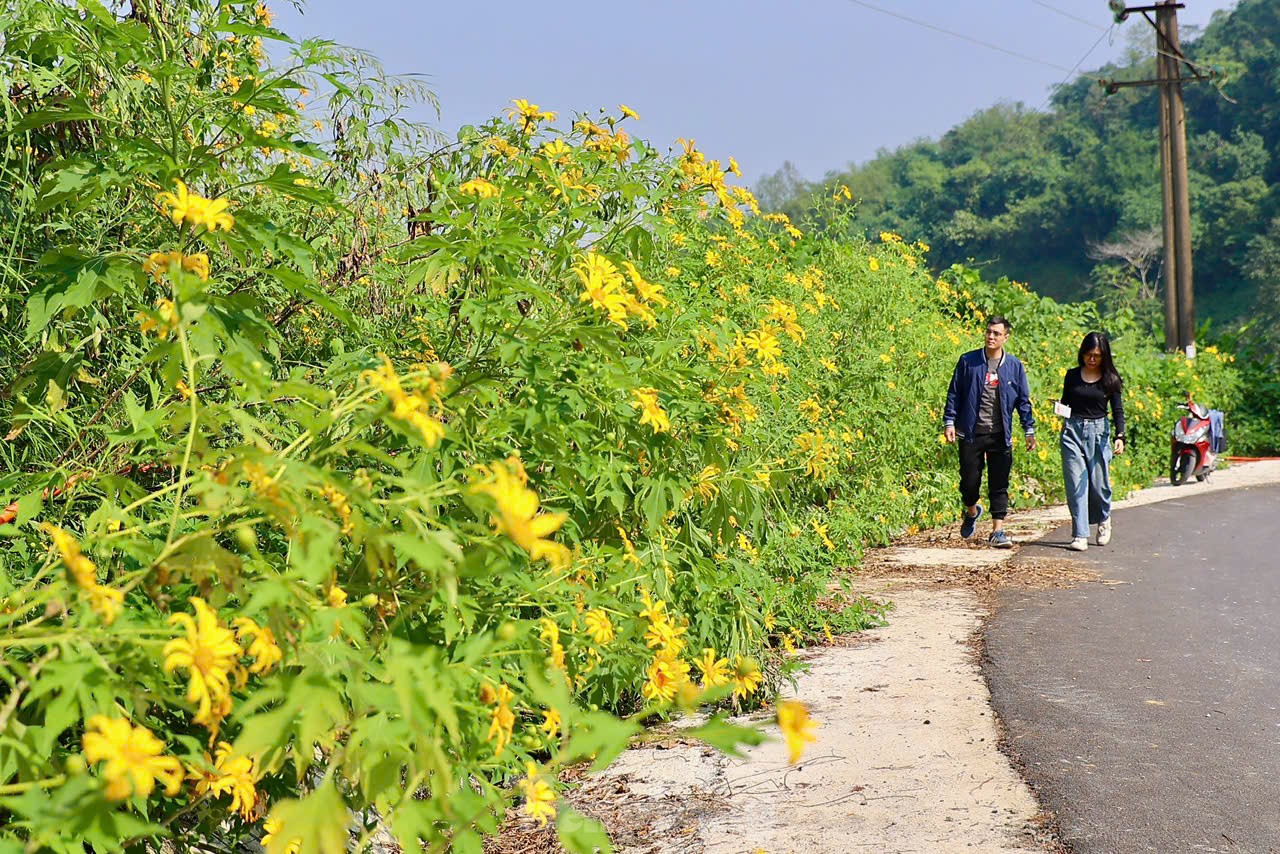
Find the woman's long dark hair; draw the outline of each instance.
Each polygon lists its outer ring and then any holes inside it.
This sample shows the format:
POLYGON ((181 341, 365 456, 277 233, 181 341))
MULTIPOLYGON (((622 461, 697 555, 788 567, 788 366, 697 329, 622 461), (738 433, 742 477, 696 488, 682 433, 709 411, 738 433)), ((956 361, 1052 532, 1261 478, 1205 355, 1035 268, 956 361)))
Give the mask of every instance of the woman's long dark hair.
POLYGON ((1123 381, 1114 364, 1108 338, 1105 333, 1097 332, 1090 332, 1084 338, 1078 352, 1078 364, 1082 370, 1085 364, 1084 355, 1097 348, 1101 353, 1100 368, 1102 374, 1101 378, 1104 389, 1108 395, 1121 391, 1123 381))

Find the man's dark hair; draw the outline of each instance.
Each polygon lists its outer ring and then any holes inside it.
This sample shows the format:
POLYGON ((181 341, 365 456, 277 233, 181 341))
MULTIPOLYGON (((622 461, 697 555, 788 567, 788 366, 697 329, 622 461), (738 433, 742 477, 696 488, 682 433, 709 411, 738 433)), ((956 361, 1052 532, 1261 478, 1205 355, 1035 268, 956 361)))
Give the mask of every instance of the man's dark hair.
POLYGON ((993 325, 999 324, 1003 325, 1006 334, 1011 331, 1011 323, 1003 316, 998 315, 988 319, 986 326, 989 327, 993 325))

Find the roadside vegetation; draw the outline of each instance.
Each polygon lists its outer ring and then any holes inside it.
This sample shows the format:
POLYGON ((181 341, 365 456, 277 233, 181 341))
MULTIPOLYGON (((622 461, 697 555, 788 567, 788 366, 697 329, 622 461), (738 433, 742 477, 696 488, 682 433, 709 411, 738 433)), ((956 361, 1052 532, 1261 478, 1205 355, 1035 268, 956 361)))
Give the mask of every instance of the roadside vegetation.
MULTIPOLYGON (((785 699, 800 647, 881 621, 882 609, 843 592, 844 573, 868 547, 957 516, 953 449, 941 444, 941 404, 956 357, 977 345, 987 315, 1013 318, 1012 350, 1028 363, 1043 444, 1016 464, 1015 507, 1053 501, 1061 487, 1050 406, 1083 333, 1099 322, 1092 304, 1065 306, 959 266, 934 276, 926 244, 887 231, 868 242, 760 210, 729 157, 719 161, 686 140, 665 152, 634 135, 639 117, 627 105, 569 115, 516 99, 506 114, 446 141, 402 117, 417 90, 362 55, 322 42, 290 43, 258 3, 144 0, 127 7, 21 0, 2 11, 0 201, 8 224, 2 249, 0 525, 0 851, 158 850, 167 837, 190 849, 340 852, 388 831, 408 849, 477 851, 513 803, 537 821, 555 821, 570 851, 606 844, 601 829, 559 802, 557 770, 573 762, 607 763, 646 722, 700 706, 722 713, 777 701, 777 722, 797 756, 813 727, 802 704, 785 699)), ((1167 430, 1182 389, 1213 388, 1213 403, 1228 406, 1241 387, 1229 355, 1208 350, 1194 364, 1161 355, 1138 323, 1115 325, 1133 448, 1115 467, 1121 494, 1163 473, 1167 430)), ((716 716, 690 733, 724 749, 762 736, 716 716)), ((845 223, 854 206, 840 187, 821 202, 824 222, 845 223)))

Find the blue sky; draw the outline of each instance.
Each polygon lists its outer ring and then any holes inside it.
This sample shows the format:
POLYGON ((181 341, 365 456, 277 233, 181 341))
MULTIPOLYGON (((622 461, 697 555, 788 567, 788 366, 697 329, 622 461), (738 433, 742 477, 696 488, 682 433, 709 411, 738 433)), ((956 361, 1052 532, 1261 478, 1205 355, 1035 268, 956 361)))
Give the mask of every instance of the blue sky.
MULTIPOLYGON (((1103 0, 864 0, 872 5, 1041 60, 1039 65, 866 8, 862 0, 804 0, 790 3, 762 0, 650 0, 644 3, 491 0, 485 4, 423 0, 310 0, 301 15, 281 0, 273 0, 278 26, 293 37, 320 36, 373 52, 392 73, 421 73, 441 101, 441 117, 424 107, 420 116, 451 137, 460 125, 480 122, 500 112, 514 98, 525 98, 567 117, 625 102, 642 116, 630 131, 665 149, 678 137, 691 137, 713 158, 737 157, 748 184, 791 160, 808 179, 923 137, 935 137, 981 108, 1006 100, 1041 106, 1052 88, 1086 55, 1085 71, 1123 54, 1131 31, 1150 28, 1136 16, 1107 35, 1112 20, 1103 0)), ((1214 10, 1233 6, 1232 0, 1184 0, 1183 25, 1205 25, 1214 10)))

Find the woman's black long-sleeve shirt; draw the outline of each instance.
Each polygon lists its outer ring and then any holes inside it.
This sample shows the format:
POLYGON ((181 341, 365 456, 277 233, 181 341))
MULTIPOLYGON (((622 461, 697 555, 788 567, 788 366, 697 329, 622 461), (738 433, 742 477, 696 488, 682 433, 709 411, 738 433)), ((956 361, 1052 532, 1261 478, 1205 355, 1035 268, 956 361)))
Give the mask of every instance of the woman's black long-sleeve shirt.
POLYGON ((1114 438, 1125 438, 1125 425, 1122 398, 1120 390, 1108 395, 1101 380, 1093 383, 1085 382, 1082 378, 1082 369, 1078 367, 1066 371, 1061 401, 1072 409, 1072 417, 1093 418, 1106 418, 1108 402, 1110 403, 1114 426, 1114 438))

